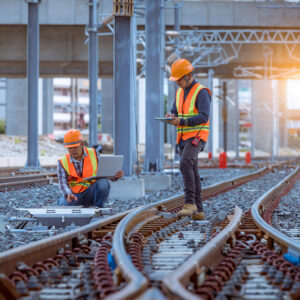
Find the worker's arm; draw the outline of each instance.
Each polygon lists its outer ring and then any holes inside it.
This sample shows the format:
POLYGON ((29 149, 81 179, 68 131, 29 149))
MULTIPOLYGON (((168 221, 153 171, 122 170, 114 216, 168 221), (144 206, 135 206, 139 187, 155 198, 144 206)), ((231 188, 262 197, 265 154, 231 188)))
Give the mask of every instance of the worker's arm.
POLYGON ((68 180, 68 175, 64 168, 62 166, 60 162, 61 161, 58 161, 57 166, 57 171, 59 183, 59 187, 62 192, 69 203, 70 202, 73 200, 77 201, 77 197, 74 195, 69 187, 68 180))
MULTIPOLYGON (((207 122, 209 118, 210 112, 210 106, 211 98, 209 93, 206 89, 202 89, 198 94, 196 100, 195 105, 198 110, 199 114, 190 118, 186 119, 186 126, 196 126, 207 122)), ((184 125, 182 120, 181 122, 180 120, 180 126, 184 125)))
POLYGON ((176 99, 173 104, 173 106, 171 110, 171 114, 175 117, 178 117, 178 113, 176 105, 176 99))
POLYGON ((176 100, 175 100, 172 108, 170 113, 166 113, 165 116, 166 117, 173 117, 174 119, 174 120, 169 122, 169 124, 176 126, 178 126, 180 121, 180 118, 178 118, 178 113, 176 105, 176 100))

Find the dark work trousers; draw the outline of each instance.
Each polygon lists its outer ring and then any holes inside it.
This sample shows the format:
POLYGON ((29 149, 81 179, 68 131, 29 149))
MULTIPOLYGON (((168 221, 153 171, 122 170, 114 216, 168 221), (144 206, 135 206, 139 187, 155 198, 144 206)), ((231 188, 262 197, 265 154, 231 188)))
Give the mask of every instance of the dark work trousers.
POLYGON ((203 211, 201 195, 201 182, 198 167, 198 156, 200 149, 204 147, 200 141, 197 146, 193 145, 191 140, 187 140, 184 145, 179 152, 180 156, 180 170, 183 177, 184 187, 184 192, 185 194, 184 198, 186 204, 196 204, 199 213, 203 211))

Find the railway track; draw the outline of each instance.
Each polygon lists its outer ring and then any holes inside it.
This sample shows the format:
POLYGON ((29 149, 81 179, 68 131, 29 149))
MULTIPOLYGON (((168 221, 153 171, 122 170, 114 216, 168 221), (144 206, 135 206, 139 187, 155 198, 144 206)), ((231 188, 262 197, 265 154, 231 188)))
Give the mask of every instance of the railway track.
MULTIPOLYGON (((198 222, 191 221, 188 217, 179 219, 175 213, 181 208, 183 201, 183 194, 176 196, 142 208, 119 214, 101 221, 95 222, 76 230, 66 233, 5 252, 0 255, 0 267, 2 274, 0 280, 0 290, 3 296, 12 299, 17 299, 22 294, 23 298, 38 296, 42 299, 79 299, 89 296, 89 299, 109 298, 114 299, 165 299, 166 295, 171 298, 192 299, 181 297, 180 290, 191 293, 193 297, 199 298, 200 283, 207 277, 206 271, 212 272, 217 262, 227 258, 221 255, 223 249, 227 245, 227 253, 231 253, 236 244, 249 248, 245 236, 250 234, 250 240, 258 239, 262 230, 248 218, 245 224, 250 227, 240 229, 239 225, 242 217, 242 212, 238 207, 229 224, 227 220, 215 227, 204 221, 198 222), (184 259, 195 262, 195 256, 200 255, 207 247, 211 247, 209 253, 215 253, 212 259, 204 258, 203 270, 201 263, 183 264, 184 259), (179 287, 174 294, 168 282, 175 282, 173 276, 182 274, 182 268, 188 268, 188 274, 183 275, 183 281, 178 280, 179 287), (237 242, 242 235, 241 243, 237 242), (213 263, 208 267, 209 262, 213 263)), ((211 186, 203 190, 203 197, 207 199, 229 190, 237 187, 266 173, 270 169, 264 168, 254 173, 211 186)), ((230 268, 235 269, 237 263, 230 268)), ((272 244, 267 241, 267 245, 272 244)))
POLYGON ((31 185, 44 185, 49 184, 55 182, 57 182, 57 176, 56 172, 40 172, 38 173, 29 174, 25 174, 6 176, 0 176, 0 192, 6 191, 14 189, 18 189, 27 187, 31 185))
MULTIPOLYGON (((30 170, 26 171, 16 167, 0 168, 0 192, 9 191, 14 189, 18 189, 25 188, 29 186, 38 185, 45 185, 50 184, 54 182, 58 182, 57 175, 56 171, 50 171, 57 168, 55 166, 45 166, 42 171, 40 170, 30 170)), ((254 164, 230 163, 226 164, 228 168, 244 168, 248 169, 268 167, 268 163, 258 161, 254 164)), ((199 165, 199 169, 208 168, 218 168, 218 162, 214 161, 203 160, 199 165)), ((286 160, 273 164, 273 168, 292 163, 293 161, 297 161, 297 158, 290 160, 286 160)), ((174 164, 173 168, 178 168, 178 165, 174 164)), ((170 166, 166 166, 165 169, 170 169, 170 166)))

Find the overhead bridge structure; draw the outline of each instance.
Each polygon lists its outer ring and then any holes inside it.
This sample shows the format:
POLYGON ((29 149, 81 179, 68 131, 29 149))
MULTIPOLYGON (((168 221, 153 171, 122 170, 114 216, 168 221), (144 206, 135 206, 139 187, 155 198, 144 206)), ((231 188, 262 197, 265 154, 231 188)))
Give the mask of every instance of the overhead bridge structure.
MULTIPOLYGON (((210 119, 211 128, 208 148, 215 156, 220 151, 234 150, 239 156, 240 138, 240 114, 246 114, 246 124, 250 124, 251 150, 254 156, 255 148, 271 153, 273 158, 278 154, 279 144, 287 145, 287 130, 286 79, 299 78, 300 68, 300 48, 299 3, 295 1, 262 1, 140 0, 78 0, 74 1, 50 0, 14 0, 0 2, 0 78, 7 78, 7 86, 22 86, 22 79, 16 85, 16 78, 27 78, 32 83, 28 74, 28 53, 27 38, 29 22, 29 4, 38 5, 39 10, 38 69, 39 77, 44 78, 46 95, 53 77, 89 78, 90 145, 97 141, 98 120, 97 109, 97 78, 102 79, 102 129, 114 136, 116 153, 125 155, 125 175, 132 175, 134 162, 136 158, 136 145, 140 135, 145 139, 145 162, 143 167, 145 171, 161 172, 164 158, 164 139, 175 141, 170 131, 165 139, 163 127, 154 120, 154 116, 162 116, 174 101, 175 85, 169 82, 167 105, 165 101, 165 88, 171 65, 180 56, 190 60, 195 67, 195 77, 213 90, 212 109, 210 119), (252 97, 250 108, 239 108, 239 84, 246 83, 236 79, 253 79, 247 83, 252 97), (142 93, 145 78, 145 90, 142 101, 136 96, 142 93)), ((25 101, 20 106, 20 95, 26 94, 26 84, 17 96, 15 90, 6 89, 10 98, 7 106, 14 113, 16 107, 26 108, 25 101)), ((33 128, 38 126, 36 121, 27 133, 32 137, 33 128)), ((46 105, 46 101, 44 117, 51 115, 46 105)), ((32 97, 29 92, 28 102, 33 108, 32 97)), ((31 114, 28 109, 28 120, 36 120, 31 114)), ((37 151, 33 151, 32 157, 37 156, 37 151)), ((20 119, 26 122, 21 112, 20 119)), ((8 132, 13 127, 8 123, 8 132)))

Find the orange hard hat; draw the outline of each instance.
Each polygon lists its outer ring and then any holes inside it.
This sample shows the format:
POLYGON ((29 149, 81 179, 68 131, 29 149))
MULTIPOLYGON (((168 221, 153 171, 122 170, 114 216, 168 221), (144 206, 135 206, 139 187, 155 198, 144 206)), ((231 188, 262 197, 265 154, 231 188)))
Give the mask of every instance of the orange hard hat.
POLYGON ((184 76, 190 73, 194 70, 194 68, 190 62, 188 60, 184 59, 178 59, 172 64, 171 69, 171 75, 169 78, 170 81, 176 81, 183 77, 184 76))
POLYGON ((82 135, 80 131, 75 129, 70 129, 69 132, 68 130, 64 136, 64 147, 68 148, 71 147, 76 147, 78 146, 84 141, 82 135))

